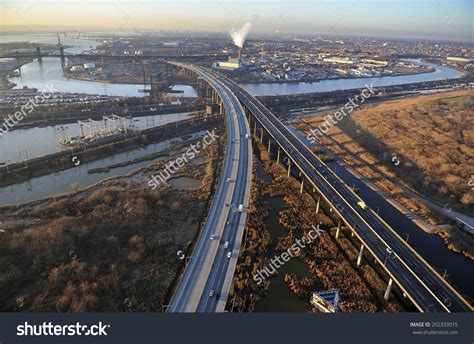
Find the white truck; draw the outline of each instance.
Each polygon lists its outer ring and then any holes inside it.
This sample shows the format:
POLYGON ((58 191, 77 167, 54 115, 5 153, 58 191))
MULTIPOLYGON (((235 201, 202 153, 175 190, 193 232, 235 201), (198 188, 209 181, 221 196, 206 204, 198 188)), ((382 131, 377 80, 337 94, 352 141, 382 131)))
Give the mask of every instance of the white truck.
POLYGON ((227 241, 225 241, 224 246, 225 249, 227 249, 229 245, 229 242, 227 241))
POLYGON ((238 207, 238 212, 241 213, 243 212, 243 204, 240 204, 238 207))

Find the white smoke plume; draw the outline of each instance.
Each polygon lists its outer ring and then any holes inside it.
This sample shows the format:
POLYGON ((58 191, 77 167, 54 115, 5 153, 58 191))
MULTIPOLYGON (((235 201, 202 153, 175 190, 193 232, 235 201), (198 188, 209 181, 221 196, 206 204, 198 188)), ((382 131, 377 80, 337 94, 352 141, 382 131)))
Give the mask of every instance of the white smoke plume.
POLYGON ((246 38, 249 33, 251 29, 252 25, 249 21, 246 24, 239 29, 233 29, 230 31, 230 35, 235 45, 241 48, 243 48, 246 38))

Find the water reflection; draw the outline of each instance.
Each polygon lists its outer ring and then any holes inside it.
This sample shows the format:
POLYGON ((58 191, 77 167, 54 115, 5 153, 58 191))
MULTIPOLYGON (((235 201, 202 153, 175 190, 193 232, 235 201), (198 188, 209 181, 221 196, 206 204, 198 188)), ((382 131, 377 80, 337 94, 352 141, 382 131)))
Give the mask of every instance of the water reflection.
MULTIPOLYGON (((80 127, 77 123, 18 130, 11 131, 0 137, 0 163, 11 163, 24 160, 25 150, 29 158, 60 151, 64 147, 59 144, 58 139, 66 137, 73 137, 80 134, 80 127)), ((137 117, 132 119, 132 124, 139 129, 144 129, 151 127, 158 126, 185 119, 189 116, 189 113, 181 113, 143 117, 137 117)))
MULTIPOLYGON (((146 155, 164 150, 168 148, 175 143, 182 140, 179 138, 175 138, 138 149, 110 156, 103 159, 81 165, 77 167, 51 174, 31 179, 30 181, 17 184, 2 188, 0 188, 0 206, 10 204, 27 202, 41 199, 46 197, 70 192, 73 184, 77 183, 78 189, 82 189, 107 178, 126 174, 135 169, 150 164, 152 161, 144 161, 131 165, 110 170, 108 173, 87 174, 88 170, 112 165, 120 162, 132 160, 146 155)), ((191 136, 194 138, 204 135, 207 131, 198 131, 191 136)))
MULTIPOLYGON (((325 92, 358 88, 363 88, 372 83, 374 87, 388 86, 393 85, 400 85, 412 83, 432 81, 458 78, 462 76, 462 72, 450 68, 429 63, 422 63, 436 69, 435 72, 419 74, 398 76, 375 77, 351 79, 334 79, 324 80, 313 83, 298 82, 300 83, 268 83, 242 84, 243 87, 254 96, 275 95, 280 95, 319 92, 325 92)), ((419 60, 408 60, 412 61, 420 63, 419 60)))

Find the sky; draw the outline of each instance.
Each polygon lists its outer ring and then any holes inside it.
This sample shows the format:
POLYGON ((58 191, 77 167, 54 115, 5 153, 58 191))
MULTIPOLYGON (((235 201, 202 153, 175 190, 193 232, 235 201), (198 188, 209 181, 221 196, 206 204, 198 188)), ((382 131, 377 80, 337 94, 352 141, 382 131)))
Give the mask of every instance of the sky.
POLYGON ((35 26, 57 26, 67 28, 92 28, 143 29, 226 32, 249 21, 253 24, 253 32, 266 33, 352 34, 358 35, 457 40, 474 40, 473 20, 474 16, 474 0, 272 0, 96 0, 0 0, 0 26, 30 27, 35 26))

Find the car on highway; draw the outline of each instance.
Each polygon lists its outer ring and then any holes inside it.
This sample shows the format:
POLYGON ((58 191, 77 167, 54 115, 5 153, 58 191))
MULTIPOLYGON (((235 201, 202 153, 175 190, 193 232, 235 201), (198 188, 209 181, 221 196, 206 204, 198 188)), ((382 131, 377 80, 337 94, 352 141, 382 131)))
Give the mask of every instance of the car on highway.
POLYGON ((238 212, 241 213, 243 212, 243 204, 240 204, 238 207, 238 212))
POLYGON ((228 252, 227 254, 227 258, 231 258, 232 254, 232 252, 228 252))
POLYGON ((215 236, 216 235, 212 234, 210 236, 210 240, 214 240, 215 236))
POLYGON ((214 296, 215 291, 212 289, 211 291, 210 289, 209 296, 210 297, 214 296))
POLYGON ((367 207, 366 203, 364 201, 360 201, 357 203, 362 209, 366 209, 367 207))
POLYGON ((227 178, 227 183, 230 183, 231 181, 231 179, 229 178, 227 178))
POLYGON ((227 249, 229 245, 229 242, 227 241, 225 241, 224 246, 225 249, 227 249))

